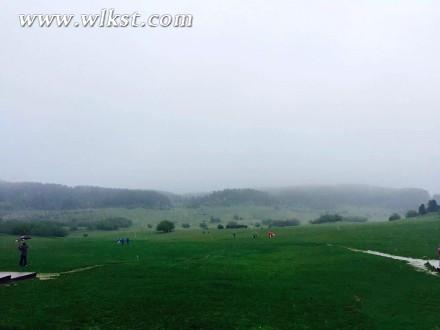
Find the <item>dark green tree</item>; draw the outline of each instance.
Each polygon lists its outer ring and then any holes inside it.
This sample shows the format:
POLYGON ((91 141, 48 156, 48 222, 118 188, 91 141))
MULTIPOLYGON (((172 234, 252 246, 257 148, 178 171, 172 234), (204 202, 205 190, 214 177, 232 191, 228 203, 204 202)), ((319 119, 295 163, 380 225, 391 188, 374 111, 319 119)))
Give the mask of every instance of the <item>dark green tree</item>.
POLYGON ((434 199, 428 202, 427 210, 425 211, 430 212, 438 212, 440 210, 436 200, 434 199))
POLYGON ((310 221, 311 224, 315 224, 330 223, 336 222, 343 221, 343 217, 338 214, 325 214, 323 215, 322 215, 318 218, 310 221))
POLYGON ((418 213, 420 214, 418 215, 425 215, 427 213, 426 208, 424 204, 421 204, 419 207, 418 213))
POLYGON ((393 221, 400 220, 401 218, 401 216, 399 214, 395 213, 394 213, 389 217, 389 221, 393 221))
POLYGON ((160 232, 168 233, 173 231, 175 227, 174 223, 170 221, 166 220, 163 220, 157 225, 156 230, 160 232))

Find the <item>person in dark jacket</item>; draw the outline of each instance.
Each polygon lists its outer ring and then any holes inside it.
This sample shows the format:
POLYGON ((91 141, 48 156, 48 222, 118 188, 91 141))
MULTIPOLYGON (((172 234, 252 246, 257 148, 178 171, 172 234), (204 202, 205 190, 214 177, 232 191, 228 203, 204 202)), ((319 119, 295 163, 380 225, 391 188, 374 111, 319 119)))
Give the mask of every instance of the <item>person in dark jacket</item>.
POLYGON ((18 248, 20 252, 20 258, 19 265, 23 267, 27 266, 27 260, 28 246, 26 242, 24 241, 22 241, 19 246, 18 248))

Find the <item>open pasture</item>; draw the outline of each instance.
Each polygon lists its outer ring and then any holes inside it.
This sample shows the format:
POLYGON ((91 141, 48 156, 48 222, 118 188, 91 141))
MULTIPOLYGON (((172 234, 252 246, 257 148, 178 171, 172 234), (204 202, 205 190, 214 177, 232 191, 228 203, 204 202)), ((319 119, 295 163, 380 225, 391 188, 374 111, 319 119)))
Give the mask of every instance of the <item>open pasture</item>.
MULTIPOLYGON (((29 253, 30 265, 29 270, 44 274, 64 273, 50 280, 30 280, 0 287, 0 328, 82 328, 107 329, 111 328, 150 329, 182 328, 233 329, 437 329, 440 304, 440 277, 418 271, 403 262, 350 251, 343 247, 374 250, 402 256, 433 259, 440 239, 440 219, 437 215, 421 219, 380 224, 303 226, 290 229, 278 229, 276 239, 268 239, 262 229, 256 239, 252 239, 253 230, 236 231, 236 239, 232 237, 232 230, 211 230, 209 234, 198 230, 181 230, 168 234, 157 234, 138 228, 126 232, 92 233, 87 237, 78 234, 56 239, 35 238, 31 240, 29 253), (115 243, 116 238, 130 236, 131 244, 122 246, 115 243), (72 273, 68 271, 96 265, 100 266, 72 273)), ((11 271, 18 270, 16 245, 12 236, 0 236, 0 267, 11 271)))

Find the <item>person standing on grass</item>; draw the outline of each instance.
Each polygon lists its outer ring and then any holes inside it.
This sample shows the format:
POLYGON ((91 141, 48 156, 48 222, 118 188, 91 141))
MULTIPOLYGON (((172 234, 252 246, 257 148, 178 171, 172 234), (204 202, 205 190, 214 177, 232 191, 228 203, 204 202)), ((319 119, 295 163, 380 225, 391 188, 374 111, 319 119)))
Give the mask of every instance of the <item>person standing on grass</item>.
POLYGON ((26 241, 23 240, 20 244, 18 248, 20 252, 20 258, 19 265, 22 267, 26 267, 27 265, 27 260, 28 246, 26 242, 26 241))
POLYGON ((440 245, 439 243, 437 250, 439 261, 439 265, 438 269, 440 270, 440 245))

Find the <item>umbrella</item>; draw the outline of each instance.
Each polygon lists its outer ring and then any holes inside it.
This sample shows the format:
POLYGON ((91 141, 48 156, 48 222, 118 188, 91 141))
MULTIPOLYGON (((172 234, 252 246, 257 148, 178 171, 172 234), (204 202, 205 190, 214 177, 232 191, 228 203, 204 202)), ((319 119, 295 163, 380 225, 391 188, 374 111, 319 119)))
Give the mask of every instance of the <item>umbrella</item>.
POLYGON ((27 235, 22 235, 21 237, 20 235, 20 240, 27 240, 32 239, 31 236, 27 235))

